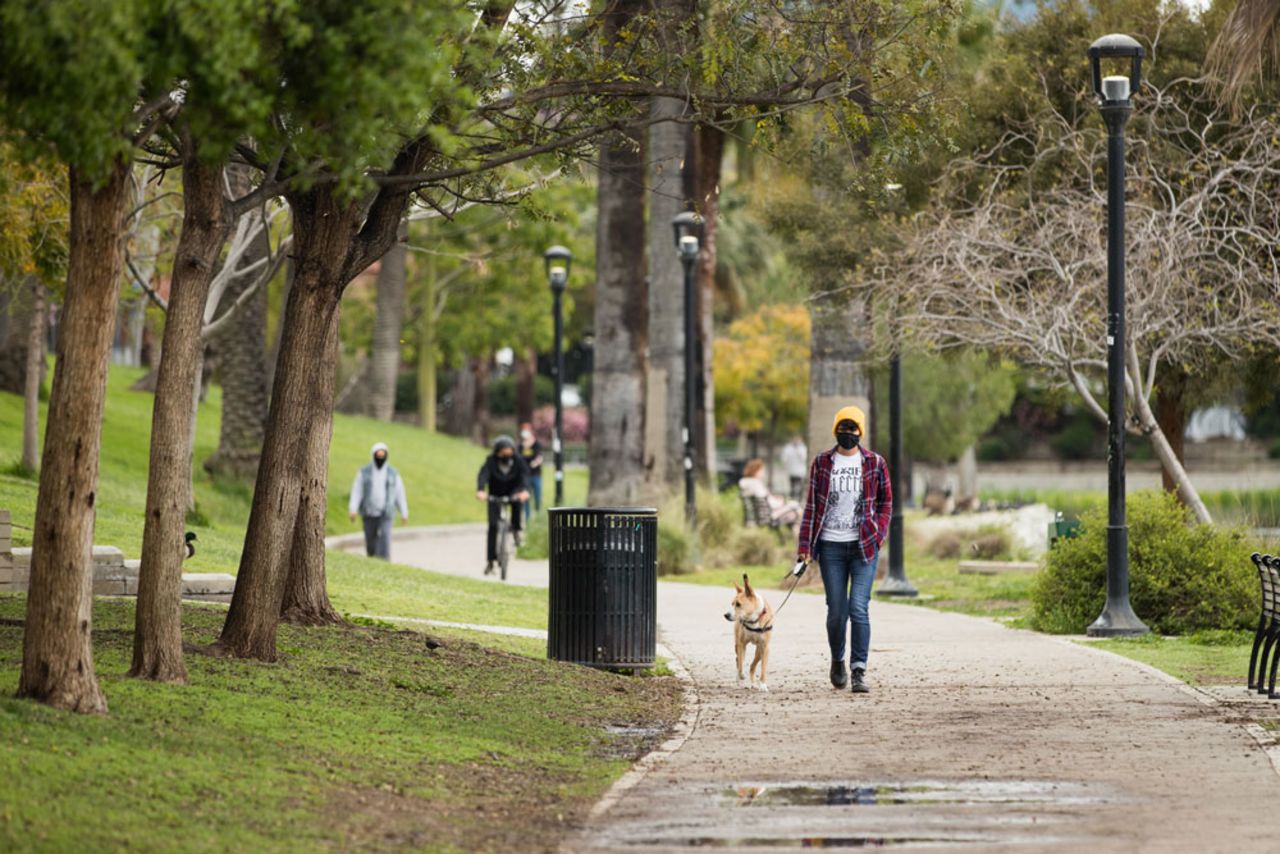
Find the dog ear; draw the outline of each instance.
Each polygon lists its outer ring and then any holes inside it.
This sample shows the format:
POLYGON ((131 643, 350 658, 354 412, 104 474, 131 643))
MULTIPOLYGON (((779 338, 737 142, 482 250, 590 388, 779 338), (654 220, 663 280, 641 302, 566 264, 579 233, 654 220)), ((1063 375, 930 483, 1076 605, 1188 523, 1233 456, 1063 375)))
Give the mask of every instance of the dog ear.
POLYGON ((743 590, 738 584, 734 583, 735 591, 739 594, 743 593, 743 590))
POLYGON ((745 572, 743 576, 744 592, 749 596, 753 596, 754 593, 749 582, 748 576, 745 572))

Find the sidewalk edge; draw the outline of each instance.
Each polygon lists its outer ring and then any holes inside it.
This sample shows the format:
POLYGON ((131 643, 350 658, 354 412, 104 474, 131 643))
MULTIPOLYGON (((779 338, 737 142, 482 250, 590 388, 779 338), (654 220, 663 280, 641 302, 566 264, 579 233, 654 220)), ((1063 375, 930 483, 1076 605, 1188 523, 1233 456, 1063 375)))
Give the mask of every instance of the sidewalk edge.
POLYGON ((683 699, 684 709, 680 718, 673 728, 673 734, 659 746, 641 758, 609 788, 588 813, 587 822, 597 820, 615 806, 627 793, 641 782, 655 767, 682 747, 697 726, 701 710, 701 701, 691 674, 678 657, 666 645, 658 644, 658 653, 668 658, 668 665, 674 674, 683 684, 683 699))

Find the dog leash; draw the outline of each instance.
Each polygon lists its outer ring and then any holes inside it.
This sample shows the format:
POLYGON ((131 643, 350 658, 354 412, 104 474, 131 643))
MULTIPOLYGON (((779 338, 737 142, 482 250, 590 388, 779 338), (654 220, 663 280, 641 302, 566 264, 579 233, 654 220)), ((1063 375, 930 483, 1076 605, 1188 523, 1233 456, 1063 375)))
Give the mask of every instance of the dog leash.
POLYGON ((792 577, 792 584, 783 601, 774 612, 775 616, 779 613, 789 600, 796 587, 801 576, 806 571, 809 561, 798 559, 791 573, 792 577))

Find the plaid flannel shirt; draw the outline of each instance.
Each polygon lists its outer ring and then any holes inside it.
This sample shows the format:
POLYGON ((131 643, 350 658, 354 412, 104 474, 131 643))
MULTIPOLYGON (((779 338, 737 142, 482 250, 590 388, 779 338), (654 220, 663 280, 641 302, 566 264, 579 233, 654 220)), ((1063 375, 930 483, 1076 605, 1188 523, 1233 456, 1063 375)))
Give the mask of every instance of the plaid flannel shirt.
MULTIPOLYGON (((873 559, 887 534, 892 514, 892 489, 887 465, 883 457, 864 448, 859 448, 863 464, 862 472, 863 486, 862 517, 859 526, 859 541, 866 560, 873 559)), ((800 526, 798 552, 811 557, 815 555, 828 502, 835 447, 817 455, 810 467, 809 485, 802 521, 800 526)))

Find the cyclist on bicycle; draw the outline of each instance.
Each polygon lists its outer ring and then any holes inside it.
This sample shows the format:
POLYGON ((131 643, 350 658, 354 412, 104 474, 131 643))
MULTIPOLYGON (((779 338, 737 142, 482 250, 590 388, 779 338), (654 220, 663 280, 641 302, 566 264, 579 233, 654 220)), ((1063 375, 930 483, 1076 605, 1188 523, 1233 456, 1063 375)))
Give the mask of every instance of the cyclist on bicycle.
MULTIPOLYGON (((511 499, 510 507, 511 525, 516 545, 520 545, 522 526, 521 503, 529 498, 528 487, 528 470, 525 464, 518 456, 515 441, 506 435, 497 438, 493 446, 493 452, 485 461, 478 473, 476 496, 478 500, 506 497, 511 499)), ((498 514, 502 512, 502 503, 489 501, 486 575, 493 574, 497 557, 497 538, 498 514)))

